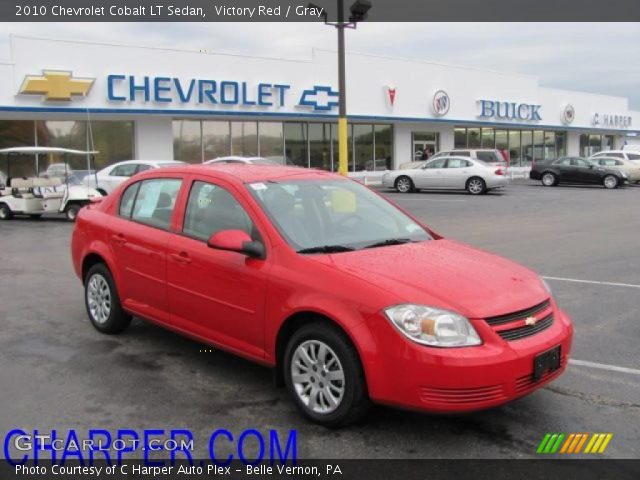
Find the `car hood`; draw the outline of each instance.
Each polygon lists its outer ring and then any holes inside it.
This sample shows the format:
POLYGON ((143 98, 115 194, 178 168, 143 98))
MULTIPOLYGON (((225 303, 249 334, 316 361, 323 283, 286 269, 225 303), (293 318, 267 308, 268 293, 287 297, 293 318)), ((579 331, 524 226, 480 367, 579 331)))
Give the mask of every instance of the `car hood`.
POLYGON ((544 301, 549 295, 536 273, 518 264, 493 254, 447 239, 360 250, 337 254, 313 256, 314 260, 379 287, 397 297, 397 303, 417 303, 430 305, 455 311, 469 318, 482 318, 499 315, 525 309, 544 301))

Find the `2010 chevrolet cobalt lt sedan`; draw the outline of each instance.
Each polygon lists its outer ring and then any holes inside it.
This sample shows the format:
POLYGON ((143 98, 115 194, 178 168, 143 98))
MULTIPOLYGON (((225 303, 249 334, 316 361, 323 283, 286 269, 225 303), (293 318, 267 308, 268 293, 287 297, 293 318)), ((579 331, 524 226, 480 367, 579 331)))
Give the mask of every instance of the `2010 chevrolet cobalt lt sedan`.
POLYGON ((535 273, 508 260, 443 237, 363 185, 327 172, 278 166, 225 165, 220 167, 188 166, 159 169, 138 174, 102 200, 81 210, 73 233, 72 253, 75 270, 84 283, 87 313, 96 330, 111 334, 123 331, 136 316, 274 368, 278 382, 285 384, 302 412, 316 422, 335 427, 361 418, 370 402, 434 412, 470 411, 499 405, 529 393, 556 378, 566 367, 573 331, 569 317, 557 305, 544 281, 535 273))

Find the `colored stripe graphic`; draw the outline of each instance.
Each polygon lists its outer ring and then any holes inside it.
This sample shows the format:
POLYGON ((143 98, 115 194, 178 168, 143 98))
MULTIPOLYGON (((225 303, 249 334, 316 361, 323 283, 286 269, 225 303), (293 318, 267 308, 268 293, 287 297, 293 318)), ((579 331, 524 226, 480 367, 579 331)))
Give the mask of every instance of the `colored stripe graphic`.
POLYGON ((557 453, 564 454, 577 454, 581 453, 592 454, 599 454, 604 453, 613 435, 612 433, 571 433, 567 434, 561 433, 546 433, 539 445, 537 449, 537 454, 553 454, 557 453), (586 443, 586 449, 582 450, 586 443))

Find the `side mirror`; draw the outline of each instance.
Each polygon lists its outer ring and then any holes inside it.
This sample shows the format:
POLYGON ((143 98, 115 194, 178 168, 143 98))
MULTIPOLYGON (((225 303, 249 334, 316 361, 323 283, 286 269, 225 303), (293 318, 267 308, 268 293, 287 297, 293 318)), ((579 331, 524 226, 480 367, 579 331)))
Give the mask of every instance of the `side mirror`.
POLYGON ((222 250, 237 252, 255 258, 264 258, 265 254, 264 244, 252 240, 247 233, 241 230, 223 230, 212 235, 206 244, 211 248, 222 250))

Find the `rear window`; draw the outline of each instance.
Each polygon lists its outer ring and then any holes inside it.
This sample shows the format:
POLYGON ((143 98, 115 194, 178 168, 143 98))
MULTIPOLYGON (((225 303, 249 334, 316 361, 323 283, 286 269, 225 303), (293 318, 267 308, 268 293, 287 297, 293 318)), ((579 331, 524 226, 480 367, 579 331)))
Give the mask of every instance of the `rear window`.
POLYGON ((138 182, 128 187, 124 192, 121 198, 119 213, 122 216, 155 227, 163 229, 169 229, 170 221, 181 184, 181 180, 168 178, 159 178, 138 182))
POLYGON ((640 154, 627 154, 629 160, 640 160, 640 154))
POLYGON ((500 157, 497 152, 491 151, 477 151, 476 153, 476 157, 481 160, 488 163, 503 162, 504 160, 505 159, 500 157))

